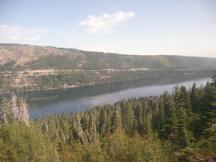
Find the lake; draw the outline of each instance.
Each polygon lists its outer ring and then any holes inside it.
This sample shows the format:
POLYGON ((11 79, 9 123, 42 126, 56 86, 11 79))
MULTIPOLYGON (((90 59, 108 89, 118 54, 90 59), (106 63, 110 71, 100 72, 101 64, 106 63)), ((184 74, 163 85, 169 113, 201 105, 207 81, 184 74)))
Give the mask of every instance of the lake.
POLYGON ((30 116, 33 119, 50 114, 54 114, 71 113, 79 111, 84 111, 88 110, 93 107, 106 104, 112 104, 118 101, 130 98, 138 97, 151 96, 159 95, 165 92, 172 92, 176 86, 185 85, 187 88, 192 87, 193 83, 197 83, 197 86, 205 85, 207 81, 210 81, 210 78, 203 78, 170 78, 168 79, 166 78, 143 80, 130 81, 118 83, 114 83, 85 87, 71 89, 65 90, 59 90, 38 92, 30 93, 25 94, 25 97, 29 106, 29 110, 30 116))

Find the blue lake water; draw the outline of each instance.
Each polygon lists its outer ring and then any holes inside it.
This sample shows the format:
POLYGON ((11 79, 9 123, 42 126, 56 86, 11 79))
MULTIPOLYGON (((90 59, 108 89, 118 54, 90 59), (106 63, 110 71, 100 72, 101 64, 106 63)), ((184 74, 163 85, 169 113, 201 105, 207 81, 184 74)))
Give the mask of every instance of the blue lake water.
POLYGON ((151 96, 159 95, 165 92, 172 92, 176 86, 184 85, 188 88, 192 86, 194 82, 198 86, 205 85, 207 81, 210 81, 210 78, 196 78, 183 80, 179 81, 179 79, 169 79, 165 78, 165 79, 156 80, 158 79, 149 80, 129 81, 128 82, 116 83, 100 85, 88 87, 77 88, 66 90, 60 90, 34 93, 26 94, 27 101, 29 108, 30 117, 34 119, 38 117, 50 114, 54 114, 71 113, 79 111, 85 111, 95 106, 107 104, 112 104, 118 101, 130 98, 138 97, 151 96))

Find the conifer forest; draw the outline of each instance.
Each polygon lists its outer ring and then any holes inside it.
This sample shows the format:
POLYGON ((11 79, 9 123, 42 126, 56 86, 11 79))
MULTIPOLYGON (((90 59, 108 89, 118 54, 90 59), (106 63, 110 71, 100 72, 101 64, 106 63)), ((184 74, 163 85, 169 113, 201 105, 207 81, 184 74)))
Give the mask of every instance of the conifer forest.
POLYGON ((1 104, 0 144, 0 161, 3 162, 208 162, 212 162, 216 161, 216 75, 213 75, 212 81, 203 86, 199 87, 195 84, 189 89, 183 86, 176 87, 172 93, 165 93, 159 96, 154 96, 135 98, 120 101, 114 104, 95 107, 88 111, 70 114, 54 115, 49 115, 34 120, 30 120, 26 112, 26 107, 22 100, 21 96, 13 97, 12 101, 2 95, 0 100, 1 104), (16 113, 12 110, 17 106, 16 113))

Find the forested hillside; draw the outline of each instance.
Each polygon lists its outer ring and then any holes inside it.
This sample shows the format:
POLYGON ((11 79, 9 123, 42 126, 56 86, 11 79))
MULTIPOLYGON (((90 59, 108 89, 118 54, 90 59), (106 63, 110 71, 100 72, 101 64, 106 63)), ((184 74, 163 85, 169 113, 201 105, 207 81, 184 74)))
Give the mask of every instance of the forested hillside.
POLYGON ((214 76, 212 82, 207 84, 203 87, 198 87, 194 84, 192 88, 188 90, 184 87, 176 87, 172 94, 165 93, 160 96, 153 96, 141 98, 137 98, 121 101, 112 105, 108 105, 94 108, 87 112, 83 112, 70 115, 52 115, 32 121, 27 125, 10 117, 9 104, 6 98, 1 99, 1 114, 8 119, 8 123, 1 122, 0 127, 0 161, 16 162, 31 161, 45 162, 50 161, 57 161, 68 162, 72 161, 79 162, 161 162, 185 162, 212 162, 216 161, 216 76, 214 76))
POLYGON ((0 44, 0 90, 4 91, 21 89, 26 91, 39 90, 44 90, 66 88, 70 88, 84 86, 99 84, 132 80, 145 79, 175 76, 181 77, 192 76, 209 76, 209 72, 210 72, 216 69, 216 59, 214 58, 175 56, 168 56, 164 55, 154 56, 146 55, 142 56, 134 55, 125 55, 109 53, 95 52, 84 51, 75 49, 69 49, 50 47, 10 44, 0 44))
POLYGON ((136 68, 159 69, 173 68, 176 69, 209 69, 216 68, 216 59, 214 58, 195 57, 173 56, 168 56, 164 55, 156 56, 146 55, 142 56, 136 55, 122 55, 111 53, 95 52, 85 51, 74 49, 57 48, 53 47, 39 46, 24 45, 10 44, 0 44, 0 64, 2 69, 6 68, 15 70, 24 69, 47 69, 51 68, 58 69, 77 69, 90 70, 113 69, 131 69, 136 68))

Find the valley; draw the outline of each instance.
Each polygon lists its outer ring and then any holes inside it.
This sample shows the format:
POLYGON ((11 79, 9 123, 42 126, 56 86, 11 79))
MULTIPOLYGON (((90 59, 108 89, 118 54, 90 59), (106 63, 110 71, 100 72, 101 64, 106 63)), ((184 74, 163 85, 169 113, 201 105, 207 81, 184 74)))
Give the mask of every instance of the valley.
POLYGON ((135 55, 137 56, 108 53, 83 51, 75 49, 68 49, 51 47, 13 44, 0 44, 0 87, 2 91, 6 92, 11 90, 14 91, 18 90, 25 91, 45 90, 64 89, 87 86, 133 80, 148 79, 177 76, 183 78, 189 76, 210 76, 212 72, 216 69, 216 59, 214 58, 175 56, 167 56, 163 55, 155 56, 143 56, 135 55))

